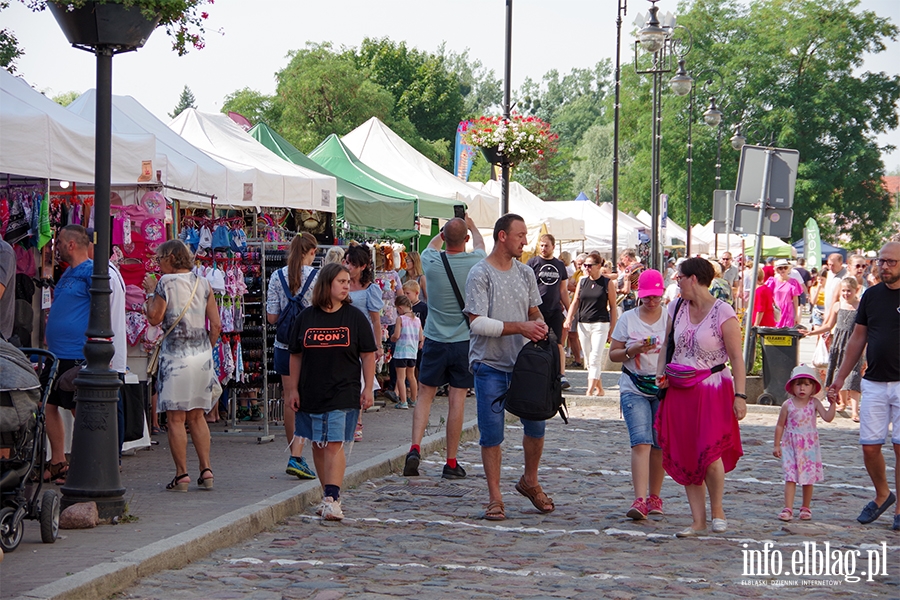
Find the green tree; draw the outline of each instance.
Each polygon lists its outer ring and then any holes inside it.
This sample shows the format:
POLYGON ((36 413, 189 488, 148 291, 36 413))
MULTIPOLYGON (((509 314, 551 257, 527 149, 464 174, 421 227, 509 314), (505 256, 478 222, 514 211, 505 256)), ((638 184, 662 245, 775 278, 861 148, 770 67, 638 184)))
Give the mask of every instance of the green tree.
POLYGON ((393 98, 389 92, 369 79, 364 71, 358 68, 351 56, 344 53, 335 53, 329 43, 317 44, 308 42, 305 49, 289 52, 289 65, 276 74, 277 82, 277 103, 281 108, 281 134, 303 152, 309 152, 330 134, 344 135, 374 115, 387 123, 392 121, 393 98))
MULTIPOLYGON (((385 38, 379 39, 365 38, 354 56, 357 66, 366 72, 371 80, 389 92, 395 100, 391 115, 397 120, 409 119, 418 134, 427 141, 453 140, 457 127, 464 114, 464 102, 459 78, 449 70, 449 63, 443 55, 424 52, 414 48, 408 48, 405 42, 395 42, 385 38)), ((446 164, 450 161, 448 155, 441 163, 446 164)))
POLYGON ((169 117, 173 119, 177 117, 182 112, 187 109, 192 108, 197 109, 195 104, 196 100, 189 86, 185 85, 182 91, 177 104, 172 113, 169 113, 169 117))
POLYGON ((275 96, 269 96, 245 87, 229 94, 225 97, 221 111, 222 113, 235 112, 242 115, 254 124, 265 123, 274 129, 279 129, 282 107, 275 96))
POLYGON ((51 99, 62 106, 66 107, 68 106, 81 95, 79 92, 73 91, 69 91, 54 95, 51 99))
MULTIPOLYGON (((6 68, 9 72, 14 74, 16 70, 15 61, 24 54, 23 50, 19 48, 17 39, 13 31, 3 27, 0 31, 0 67, 6 68)), ((0 1, 0 11, 8 8, 9 2, 5 0, 0 1)))
POLYGON ((502 84, 493 71, 485 68, 480 60, 471 58, 468 48, 461 53, 456 53, 447 49, 443 42, 438 48, 437 54, 442 57, 450 73, 454 73, 458 79, 460 91, 463 98, 463 118, 471 118, 479 116, 491 109, 498 113, 502 100, 502 84))
MULTIPOLYGON (((900 97, 900 77, 858 71, 866 54, 884 51, 884 40, 896 38, 899 29, 888 20, 868 11, 858 11, 859 0, 758 0, 746 6, 736 0, 697 0, 678 19, 693 33, 693 48, 687 57, 689 70, 695 74, 714 67, 724 76, 717 101, 730 119, 722 133, 722 188, 734 188, 739 156, 729 147, 730 127, 740 120, 746 132, 758 131, 755 141, 773 134, 775 146, 798 149, 801 158, 794 200, 793 238, 799 237, 807 217, 817 217, 825 235, 844 230, 857 242, 884 223, 890 206, 880 183, 884 168, 876 136, 898 126, 897 102, 900 97)), ((631 163, 623 166, 619 197, 649 207, 650 123, 649 78, 639 78, 630 70, 623 70, 623 136, 634 145, 631 163)), ((677 219, 684 214, 687 100, 663 91, 662 192, 670 194, 670 208, 677 219)), ((716 131, 703 125, 695 108, 693 132, 693 222, 709 220, 715 173, 716 131)), ((698 91, 697 106, 702 107, 707 99, 698 91)))

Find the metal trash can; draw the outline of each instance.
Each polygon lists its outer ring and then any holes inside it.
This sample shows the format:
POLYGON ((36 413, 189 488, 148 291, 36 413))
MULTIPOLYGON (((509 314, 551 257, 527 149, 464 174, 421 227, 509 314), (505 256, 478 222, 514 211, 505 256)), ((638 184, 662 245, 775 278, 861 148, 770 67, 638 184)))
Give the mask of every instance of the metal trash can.
POLYGON ((764 392, 756 401, 761 405, 776 405, 781 406, 788 396, 785 386, 789 379, 792 371, 799 363, 799 339, 803 336, 798 329, 788 328, 756 327, 755 331, 762 343, 762 368, 764 392))

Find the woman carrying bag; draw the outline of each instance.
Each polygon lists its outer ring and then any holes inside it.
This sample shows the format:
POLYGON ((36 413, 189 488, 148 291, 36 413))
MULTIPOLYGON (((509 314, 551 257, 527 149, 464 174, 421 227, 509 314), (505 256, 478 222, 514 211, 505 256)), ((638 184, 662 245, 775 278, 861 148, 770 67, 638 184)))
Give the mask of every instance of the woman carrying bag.
POLYGON ((207 280, 192 273, 193 255, 181 240, 170 240, 159 246, 156 253, 162 275, 158 282, 151 274, 144 279, 143 286, 149 295, 144 309, 150 325, 160 325, 166 333, 159 348, 157 382, 158 401, 157 412, 166 412, 169 443, 177 474, 165 488, 172 491, 187 492, 190 482, 187 466, 187 422, 199 462, 200 476, 197 482, 201 490, 213 489, 213 475, 210 462, 210 434, 205 415, 215 404, 222 392, 213 364, 212 348, 221 333, 220 317, 211 286, 207 280))
POLYGON ((671 362, 660 361, 657 368, 657 385, 666 392, 657 414, 656 428, 665 471, 678 483, 684 486, 692 514, 692 525, 677 533, 676 537, 691 537, 707 533, 706 492, 708 488, 714 533, 724 533, 728 528, 723 506, 725 473, 732 471, 743 454, 738 423, 746 414, 745 371, 741 348, 741 330, 732 307, 710 295, 709 286, 714 276, 713 267, 704 258, 694 257, 683 261, 676 276, 682 299, 670 304, 666 347, 673 349, 671 362), (730 362, 730 371, 724 364, 730 362))

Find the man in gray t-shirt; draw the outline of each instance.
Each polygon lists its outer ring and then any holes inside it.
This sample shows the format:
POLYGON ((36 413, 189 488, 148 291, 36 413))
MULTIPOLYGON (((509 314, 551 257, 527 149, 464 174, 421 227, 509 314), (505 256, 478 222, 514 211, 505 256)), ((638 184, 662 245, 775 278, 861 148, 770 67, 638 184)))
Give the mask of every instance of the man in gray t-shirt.
MULTIPOLYGON (((515 362, 519 352, 528 340, 537 341, 546 337, 548 330, 539 309, 541 300, 534 271, 517 260, 521 256, 527 239, 527 228, 521 216, 507 213, 496 222, 493 235, 494 247, 490 255, 470 270, 466 285, 466 311, 471 327, 469 362, 474 378, 482 460, 488 485, 489 502, 484 519, 497 521, 505 519, 505 508, 500 490, 500 482, 505 416, 505 410, 494 411, 493 402, 506 394, 515 362)), ((539 485, 537 475, 543 447, 545 421, 522 420, 524 431, 523 446, 525 458, 525 472, 515 487, 542 513, 552 512, 555 506, 539 485)))

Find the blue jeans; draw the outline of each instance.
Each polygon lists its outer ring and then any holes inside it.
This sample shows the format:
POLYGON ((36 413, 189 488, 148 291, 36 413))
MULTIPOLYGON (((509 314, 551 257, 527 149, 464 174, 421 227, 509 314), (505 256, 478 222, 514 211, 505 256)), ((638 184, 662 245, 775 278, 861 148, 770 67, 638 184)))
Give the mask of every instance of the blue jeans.
MULTIPOLYGON (((508 390, 512 373, 501 371, 481 362, 475 362, 472 366, 477 407, 477 420, 480 433, 479 445, 483 447, 492 447, 499 446, 504 441, 505 417, 506 411, 502 408, 495 410, 493 401, 504 396, 508 390)), ((520 419, 524 427, 524 432, 526 436, 539 439, 544 437, 545 427, 545 421, 535 421, 520 419)))
POLYGON ((627 426, 632 447, 643 444, 652 444, 654 448, 659 448, 654 427, 654 422, 660 401, 656 396, 651 397, 631 392, 623 392, 620 397, 620 403, 623 415, 627 426))
POLYGON ((353 442, 355 430, 359 416, 359 409, 338 409, 323 413, 296 412, 295 417, 295 432, 297 436, 309 440, 320 445, 333 442, 353 442))

